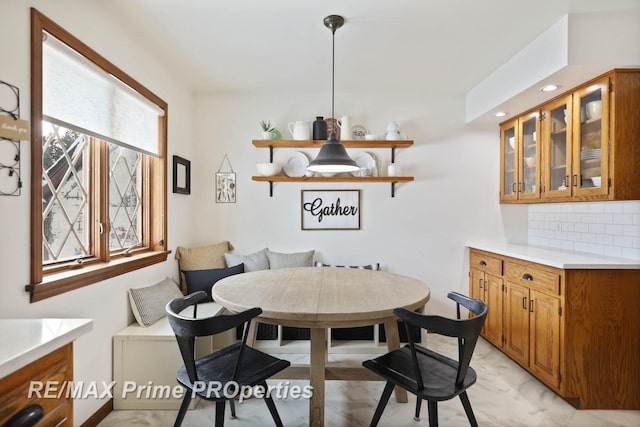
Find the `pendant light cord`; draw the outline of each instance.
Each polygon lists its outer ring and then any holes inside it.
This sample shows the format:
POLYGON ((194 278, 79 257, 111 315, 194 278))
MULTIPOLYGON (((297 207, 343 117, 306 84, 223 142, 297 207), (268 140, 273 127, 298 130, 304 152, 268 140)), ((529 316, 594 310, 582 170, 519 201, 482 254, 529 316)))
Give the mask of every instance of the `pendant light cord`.
POLYGON ((331 118, 335 119, 334 108, 335 85, 335 28, 332 28, 332 114, 331 118))

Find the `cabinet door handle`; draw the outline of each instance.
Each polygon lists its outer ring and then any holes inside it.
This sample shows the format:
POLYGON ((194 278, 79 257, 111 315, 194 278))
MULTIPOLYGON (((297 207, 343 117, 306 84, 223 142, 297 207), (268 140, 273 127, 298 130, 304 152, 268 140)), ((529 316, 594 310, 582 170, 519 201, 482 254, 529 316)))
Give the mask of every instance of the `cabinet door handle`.
POLYGON ((487 290, 487 282, 485 279, 484 284, 484 291, 486 294, 487 290))
POLYGON ((483 260, 482 259, 479 263, 480 266, 485 266, 487 265, 485 261, 483 260))
POLYGON ((572 177, 572 186, 576 187, 577 185, 577 174, 574 174, 572 177))
POLYGON ((527 310, 527 297, 525 297, 527 296, 523 297, 522 303, 523 305, 523 309, 527 310))
POLYGON ((530 300, 529 310, 532 314, 534 310, 533 305, 533 300, 530 300))
POLYGON ((512 184, 512 193, 516 193, 516 184, 514 181, 512 184))
POLYGON ((529 281, 533 281, 534 280, 533 276, 527 273, 525 273, 524 275, 523 273, 522 279, 529 281))
POLYGON ((479 280, 479 288, 482 289, 483 289, 483 280, 481 277, 479 280))

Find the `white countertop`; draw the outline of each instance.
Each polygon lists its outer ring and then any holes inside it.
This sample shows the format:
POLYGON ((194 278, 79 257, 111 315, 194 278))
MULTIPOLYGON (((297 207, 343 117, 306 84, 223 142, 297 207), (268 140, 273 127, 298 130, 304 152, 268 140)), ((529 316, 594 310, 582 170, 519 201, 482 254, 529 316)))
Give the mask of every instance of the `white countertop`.
POLYGON ((48 319, 0 319, 0 379, 8 375, 51 352, 71 342, 92 329, 92 319, 62 319, 50 318, 48 319))
POLYGON ((499 244, 483 242, 479 243, 471 243, 466 246, 498 254, 553 267, 565 269, 640 269, 640 260, 607 257, 590 254, 572 252, 540 247, 524 245, 506 244, 499 244))

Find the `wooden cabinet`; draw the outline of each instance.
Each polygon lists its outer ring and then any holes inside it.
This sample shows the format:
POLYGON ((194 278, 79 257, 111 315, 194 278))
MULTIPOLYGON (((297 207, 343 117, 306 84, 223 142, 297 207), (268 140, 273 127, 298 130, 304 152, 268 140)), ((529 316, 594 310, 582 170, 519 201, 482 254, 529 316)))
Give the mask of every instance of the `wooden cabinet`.
POLYGON ((472 248, 470 252, 470 294, 485 301, 489 307, 489 314, 501 320, 491 320, 491 324, 502 324, 502 338, 496 341, 495 331, 486 325, 482 336, 575 407, 581 409, 640 409, 640 365, 638 361, 640 312, 637 308, 637 302, 640 298, 640 270, 626 269, 561 269, 472 248), (498 283, 501 279, 504 285, 499 298, 485 296, 482 277, 497 275, 492 279, 498 283), (486 271, 489 265, 502 265, 502 273, 486 271))
POLYGON ((500 198, 501 202, 510 202, 518 200, 518 193, 517 189, 518 179, 518 172, 517 168, 518 162, 517 158, 518 152, 518 144, 516 144, 516 138, 518 123, 518 119, 505 122, 500 125, 500 139, 501 149, 500 168, 501 172, 500 177, 500 198))
POLYGON ((572 149, 573 145, 572 134, 572 95, 565 95, 543 106, 541 114, 543 118, 541 132, 543 164, 543 181, 542 185, 544 199, 566 198, 572 196, 572 149))
POLYGON ((560 299, 552 297, 543 293, 530 289, 530 310, 529 369, 539 379, 556 390, 560 387, 560 328, 561 310, 560 299))
POLYGON ((515 284, 507 282, 505 289, 503 314, 506 327, 504 336, 503 347, 504 352, 524 366, 528 366, 529 362, 529 327, 530 323, 529 304, 530 299, 529 292, 529 288, 515 284))
POLYGON ((504 328, 503 351, 529 370, 541 380, 551 387, 557 390, 559 386, 559 359, 560 340, 559 333, 560 319, 561 275, 558 270, 523 262, 505 261, 504 311, 504 328))
POLYGON ((73 359, 72 344, 70 343, 33 362, 0 380, 0 421, 2 425, 15 414, 30 404, 38 404, 42 406, 45 416, 39 423, 38 426, 73 426, 73 402, 72 393, 65 393, 64 384, 69 385, 73 377, 73 359), (48 391, 44 388, 47 382, 55 388, 48 391), (40 393, 34 393, 29 398, 29 391, 39 389, 40 393), (38 381, 38 386, 31 388, 31 381, 38 381))
MULTIPOLYGON (((395 185, 400 182, 409 182, 415 179, 411 176, 378 176, 356 177, 346 174, 332 177, 318 176, 314 176, 290 177, 281 175, 277 176, 253 176, 251 180, 258 181, 268 182, 270 187, 270 196, 273 196, 273 182, 385 182, 391 184, 391 196, 395 198, 395 185)), ((352 148, 387 148, 391 149, 391 163, 395 163, 395 149, 409 147, 415 143, 411 140, 399 140, 395 141, 385 140, 343 140, 342 143, 345 147, 352 148)), ((323 140, 253 140, 253 145, 257 147, 270 148, 269 162, 273 162, 273 150, 276 148, 320 148, 325 141, 323 140)))
POLYGON ((539 111, 531 111, 515 119, 501 125, 501 145, 503 153, 501 160, 501 200, 506 201, 538 200, 540 196, 540 154, 538 138, 540 134, 539 111))
POLYGON ((500 203, 516 203, 605 200, 640 200, 640 169, 636 167, 640 162, 640 148, 636 140, 640 130, 637 107, 640 103, 640 69, 613 70, 549 101, 515 118, 501 124, 501 176, 500 203))
POLYGON ((471 296, 485 302, 488 306, 495 307, 495 310, 489 310, 483 329, 483 336, 497 346, 501 346, 503 329, 502 318, 502 290, 503 286, 502 271, 502 260, 481 254, 472 253, 470 264, 470 284, 471 296))

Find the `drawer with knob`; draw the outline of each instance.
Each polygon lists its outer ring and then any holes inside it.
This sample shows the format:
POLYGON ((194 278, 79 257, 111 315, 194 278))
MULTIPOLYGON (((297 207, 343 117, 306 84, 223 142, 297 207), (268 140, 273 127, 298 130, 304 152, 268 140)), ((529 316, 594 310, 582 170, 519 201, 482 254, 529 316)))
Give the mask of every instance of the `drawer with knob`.
POLYGON ((470 267, 498 276, 502 275, 503 266, 503 262, 501 259, 489 256, 481 252, 473 250, 470 253, 470 267))
POLYGON ((516 283, 521 284, 530 288, 536 290, 555 296, 561 295, 561 277, 560 273, 549 268, 545 268, 532 264, 522 264, 506 261, 504 267, 504 274, 505 280, 516 283))

